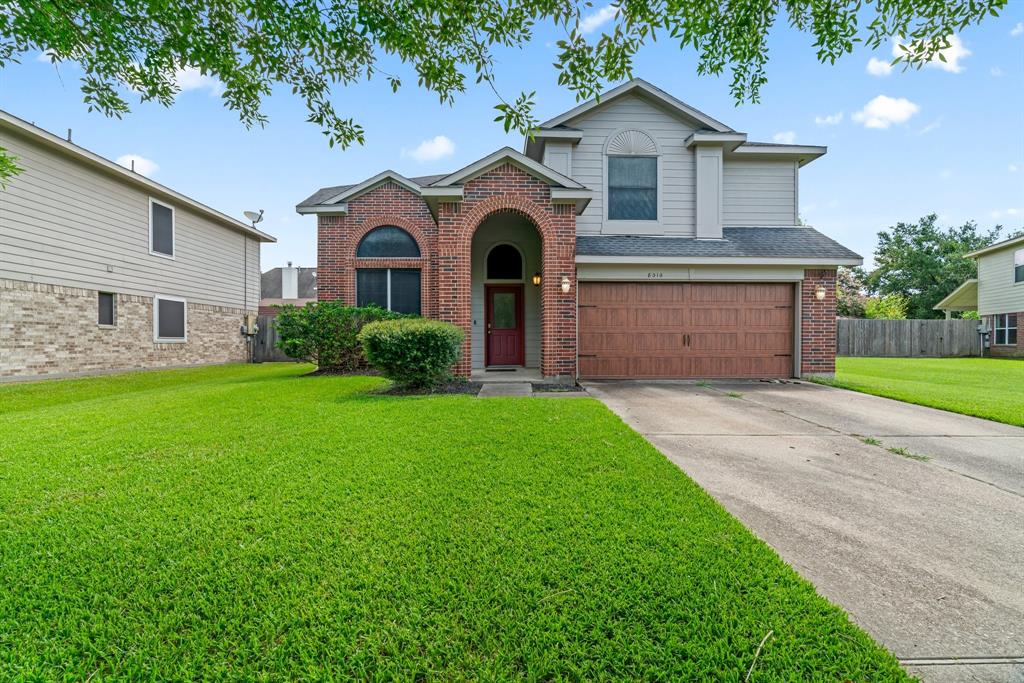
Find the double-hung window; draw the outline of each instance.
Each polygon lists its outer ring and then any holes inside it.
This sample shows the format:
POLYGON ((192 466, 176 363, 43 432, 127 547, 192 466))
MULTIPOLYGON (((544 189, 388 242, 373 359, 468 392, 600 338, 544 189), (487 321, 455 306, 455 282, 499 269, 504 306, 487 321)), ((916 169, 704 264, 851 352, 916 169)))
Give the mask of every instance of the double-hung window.
POLYGON ((1016 314, 999 314, 994 317, 994 345, 1016 345, 1018 337, 1018 318, 1016 314))
POLYGON ((175 253, 175 216, 173 207, 161 203, 154 199, 150 199, 150 254, 174 259, 175 253))
POLYGON ((609 156, 607 160, 608 164, 608 220, 657 220, 657 156, 609 156))

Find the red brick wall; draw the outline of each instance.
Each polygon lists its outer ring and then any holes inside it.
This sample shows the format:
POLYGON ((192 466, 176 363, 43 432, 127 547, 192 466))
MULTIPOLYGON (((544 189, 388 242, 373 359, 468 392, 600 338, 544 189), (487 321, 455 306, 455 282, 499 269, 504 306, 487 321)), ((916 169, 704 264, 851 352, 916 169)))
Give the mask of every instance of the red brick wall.
POLYGON ((318 216, 318 259, 317 292, 319 300, 340 300, 349 305, 355 305, 355 271, 356 267, 371 268, 421 268, 422 314, 432 317, 436 315, 435 281, 436 275, 436 247, 437 227, 424 200, 416 194, 393 182, 388 182, 348 202, 348 214, 343 216, 318 216), (354 254, 359 241, 365 233, 382 225, 394 225, 408 231, 418 243, 422 256, 418 259, 357 259, 354 254))
POLYGON ((802 283, 801 306, 801 374, 835 374, 836 337, 836 270, 832 269, 811 270, 807 269, 802 283), (816 296, 816 291, 820 285, 825 291, 825 298, 819 301, 816 296))
POLYGON ((1016 345, 995 345, 995 316, 986 316, 985 318, 987 325, 991 332, 989 337, 991 345, 987 353, 993 357, 1024 357, 1024 312, 1017 312, 1017 341, 1016 345))
POLYGON ((469 376, 471 369, 471 294, 470 265, 472 237, 480 223, 493 214, 508 211, 522 215, 534 223, 541 237, 542 246, 541 339, 541 371, 544 376, 576 376, 575 212, 573 204, 552 204, 548 185, 507 162, 465 184, 462 203, 441 203, 438 210, 437 266, 438 272, 438 317, 458 325, 467 332, 462 358, 456 369, 460 376, 469 376), (568 293, 561 292, 561 279, 567 277, 571 285, 568 293))
POLYGON ((541 348, 541 371, 544 376, 562 375, 576 377, 576 334, 575 213, 573 204, 552 204, 548 185, 510 164, 504 164, 466 183, 462 202, 440 204, 436 224, 422 198, 394 183, 387 183, 349 202, 347 216, 320 216, 318 222, 318 296, 320 300, 340 299, 347 304, 355 304, 355 268, 382 267, 422 268, 422 314, 458 324, 466 333, 462 359, 455 370, 462 377, 471 373, 471 243, 477 227, 490 215, 507 211, 521 214, 535 224, 542 239, 541 348), (355 249, 364 233, 381 225, 395 225, 409 231, 420 245, 421 259, 356 259, 355 249), (561 291, 561 278, 568 277, 571 286, 568 294, 561 291))

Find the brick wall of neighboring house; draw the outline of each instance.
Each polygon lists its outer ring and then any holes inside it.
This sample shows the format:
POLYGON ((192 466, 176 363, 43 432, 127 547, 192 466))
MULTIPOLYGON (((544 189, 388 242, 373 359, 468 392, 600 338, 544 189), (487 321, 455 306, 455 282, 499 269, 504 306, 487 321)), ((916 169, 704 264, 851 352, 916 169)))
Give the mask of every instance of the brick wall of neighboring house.
POLYGON ((356 268, 419 268, 421 272, 422 314, 431 317, 436 317, 436 302, 435 291, 437 226, 424 200, 420 196, 393 182, 389 181, 348 202, 348 214, 343 216, 318 216, 318 271, 317 294, 319 300, 340 300, 349 306, 356 303, 356 268), (367 232, 383 225, 393 225, 408 231, 419 244, 421 256, 417 259, 356 258, 355 252, 360 240, 367 232))
POLYGON ((807 269, 802 283, 801 306, 801 375, 833 375, 835 371, 836 335, 836 269, 807 269), (820 285, 825 291, 825 298, 819 301, 815 294, 820 285))
POLYGON ((991 345, 987 353, 993 357, 1024 357, 1024 311, 1017 313, 1017 340, 1016 345, 995 345, 995 316, 987 316, 985 321, 988 327, 991 331, 990 339, 991 345))
POLYGON ((471 373, 471 249, 473 233, 488 216, 503 212, 518 213, 532 222, 540 234, 542 243, 541 342, 541 373, 545 376, 576 377, 576 282, 575 259, 575 213, 573 204, 552 204, 549 186, 508 162, 465 183, 462 202, 440 204, 438 210, 437 266, 439 274, 437 298, 438 317, 458 325, 467 332, 462 358, 456 369, 458 375, 467 376, 471 373), (569 293, 561 292, 562 277, 570 279, 569 293))
POLYGON ((158 343, 153 342, 153 303, 150 297, 118 294, 116 304, 116 326, 107 329, 97 324, 98 307, 96 290, 92 290, 11 280, 0 280, 0 379, 85 374, 112 371, 233 362, 244 362, 247 358, 246 341, 240 333, 244 310, 193 303, 187 303, 187 343, 158 343))

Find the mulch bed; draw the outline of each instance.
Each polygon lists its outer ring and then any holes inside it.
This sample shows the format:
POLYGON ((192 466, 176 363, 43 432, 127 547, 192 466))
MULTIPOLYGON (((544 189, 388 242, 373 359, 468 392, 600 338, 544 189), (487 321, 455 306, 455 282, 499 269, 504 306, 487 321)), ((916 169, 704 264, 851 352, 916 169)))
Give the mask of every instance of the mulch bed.
POLYGON ((381 395, 394 396, 409 396, 454 394, 475 395, 479 393, 482 383, 478 382, 456 381, 452 381, 430 389, 404 389, 396 386, 392 386, 377 393, 381 395))
POLYGON ((538 383, 533 383, 532 388, 535 393, 549 393, 580 392, 584 390, 579 384, 570 384, 566 383, 562 384, 538 383))

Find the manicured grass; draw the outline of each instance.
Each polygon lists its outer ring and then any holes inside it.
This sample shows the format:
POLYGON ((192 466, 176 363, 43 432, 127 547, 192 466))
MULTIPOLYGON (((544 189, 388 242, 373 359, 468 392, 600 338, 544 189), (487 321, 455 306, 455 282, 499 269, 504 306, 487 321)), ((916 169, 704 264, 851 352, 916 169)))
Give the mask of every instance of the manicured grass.
POLYGON ((973 358, 865 358, 839 357, 837 363, 835 379, 820 381, 830 385, 1024 427, 1024 361, 1011 359, 973 358))
POLYGON ((464 680, 573 679, 743 680, 768 632, 751 680, 904 680, 895 661, 666 459, 596 401, 568 399, 478 399, 466 396, 396 398, 372 395, 382 380, 356 377, 301 377, 307 366, 271 365, 216 368, 0 387, 3 433, 0 449, 0 680, 205 679, 261 680, 340 679, 464 680))

